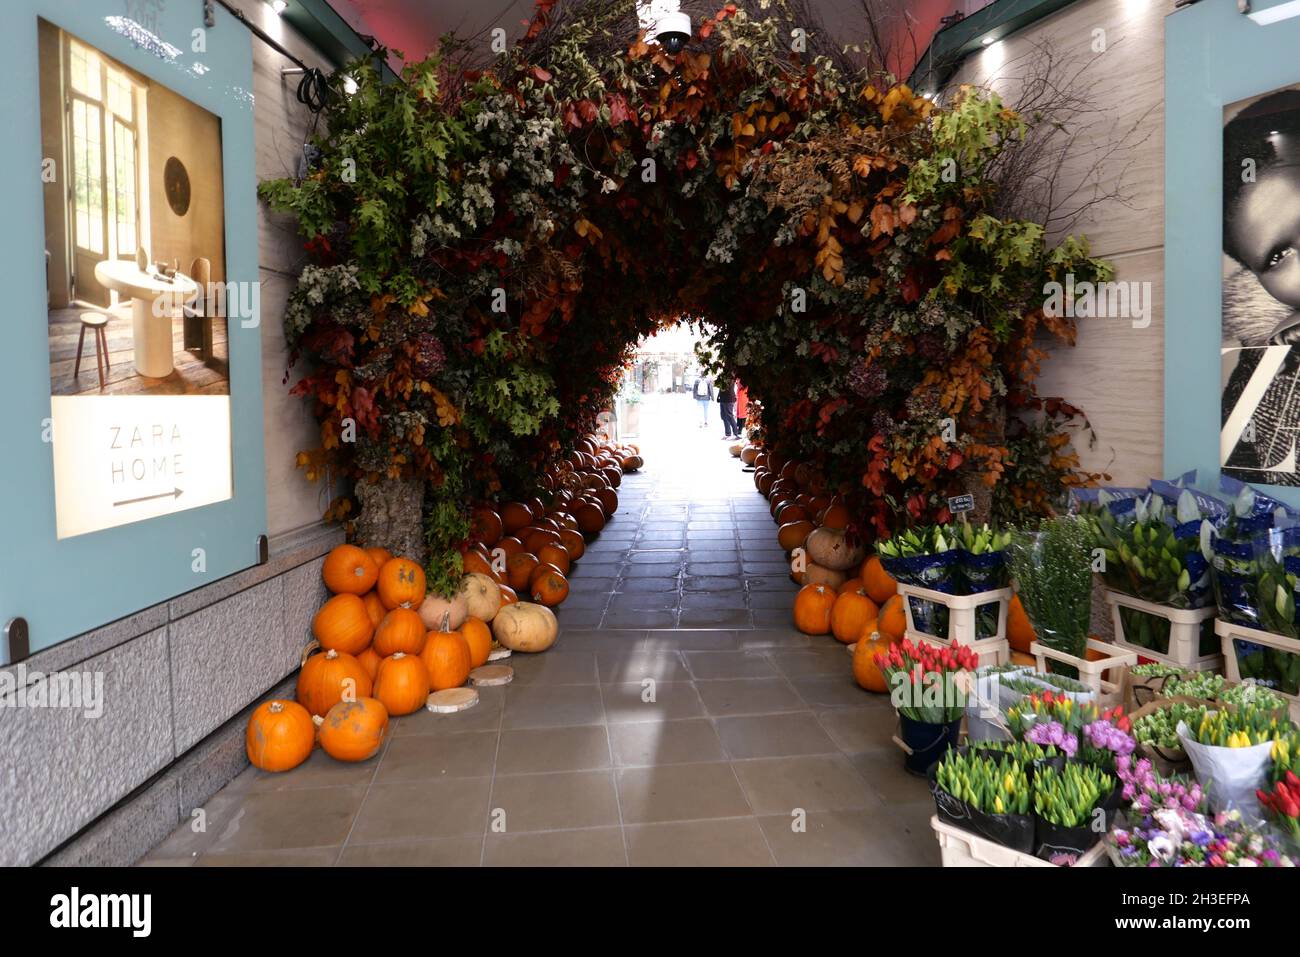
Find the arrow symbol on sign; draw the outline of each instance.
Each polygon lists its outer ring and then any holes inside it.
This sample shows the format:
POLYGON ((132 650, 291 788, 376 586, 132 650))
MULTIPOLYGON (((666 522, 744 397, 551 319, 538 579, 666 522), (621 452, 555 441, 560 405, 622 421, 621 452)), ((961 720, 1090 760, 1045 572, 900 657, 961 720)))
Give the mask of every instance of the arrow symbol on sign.
POLYGON ((172 491, 115 502, 113 503, 114 507, 138 503, 168 497, 177 498, 182 494, 182 490, 177 487, 172 491))

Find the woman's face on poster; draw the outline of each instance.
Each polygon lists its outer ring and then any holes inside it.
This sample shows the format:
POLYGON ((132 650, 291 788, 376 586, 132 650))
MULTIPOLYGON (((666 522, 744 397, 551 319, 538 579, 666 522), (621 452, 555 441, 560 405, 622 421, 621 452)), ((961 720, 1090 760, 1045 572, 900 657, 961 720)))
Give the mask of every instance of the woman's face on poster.
POLYGON ((1300 164, 1291 163, 1272 167, 1262 172, 1256 182, 1243 190, 1238 208, 1230 223, 1230 238, 1245 264, 1271 296, 1292 308, 1300 309, 1300 164))

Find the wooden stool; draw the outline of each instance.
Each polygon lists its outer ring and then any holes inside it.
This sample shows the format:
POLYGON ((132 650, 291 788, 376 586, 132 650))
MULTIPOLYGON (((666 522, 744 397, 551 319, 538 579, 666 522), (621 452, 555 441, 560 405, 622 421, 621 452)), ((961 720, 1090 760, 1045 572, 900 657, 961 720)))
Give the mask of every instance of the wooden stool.
POLYGON ((74 378, 78 377, 86 330, 91 328, 95 343, 96 359, 100 391, 105 388, 105 371, 110 368, 109 364, 106 326, 109 318, 107 314, 96 312, 85 312, 80 314, 81 327, 74 370, 74 378))

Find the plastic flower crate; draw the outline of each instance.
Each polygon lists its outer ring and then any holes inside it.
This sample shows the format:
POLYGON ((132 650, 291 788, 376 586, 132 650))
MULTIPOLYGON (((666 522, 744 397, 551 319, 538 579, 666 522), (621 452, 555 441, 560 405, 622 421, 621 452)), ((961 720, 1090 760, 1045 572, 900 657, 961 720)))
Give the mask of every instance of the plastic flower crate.
POLYGON ((1221 670, 1224 660, 1219 648, 1207 654, 1201 654, 1200 639, 1203 623, 1215 617, 1216 607, 1189 610, 1177 609, 1145 601, 1107 588, 1104 592, 1106 602, 1110 605, 1115 634, 1114 644, 1124 649, 1136 652, 1139 656, 1193 672, 1221 670), (1166 652, 1146 647, 1129 639, 1124 624, 1124 608, 1169 622, 1169 640, 1166 652))
POLYGON ((1038 672, 1048 672, 1047 660, 1071 666, 1077 670, 1079 681, 1089 686, 1097 695, 1097 704, 1105 708, 1121 702, 1121 685, 1103 678, 1104 671, 1135 665, 1137 661, 1137 653, 1121 649, 1116 645, 1089 638, 1086 647, 1107 656, 1094 661, 1073 656, 1035 641, 1030 644, 1030 651, 1036 658, 1038 672))
POLYGON ((1006 637, 1008 606, 1013 591, 1009 588, 994 589, 970 595, 954 595, 900 582, 898 592, 903 595, 906 618, 906 637, 914 642, 921 641, 941 647, 957 644, 973 648, 979 656, 979 665, 1009 663, 1010 647, 1006 637), (948 608, 948 635, 940 636, 918 629, 914 617, 912 599, 927 601, 948 608), (994 604, 998 606, 998 622, 995 634, 988 637, 977 637, 977 609, 994 604))
MULTIPOLYGON (((930 821, 940 847, 943 867, 1046 867, 1051 868, 1059 866, 1029 854, 1014 850, 943 821, 935 814, 930 821)), ((1072 867, 1105 867, 1110 865, 1105 850, 1104 841, 1099 840, 1097 844, 1081 856, 1072 867)))
MULTIPOLYGON (((1241 674, 1240 659, 1240 651, 1254 651, 1249 646, 1256 646, 1259 650, 1273 649, 1300 657, 1300 641, 1276 634, 1223 620, 1218 618, 1215 623, 1216 633, 1220 636, 1224 661, 1224 674, 1230 681, 1240 683, 1255 676, 1241 674), (1246 647, 1237 646, 1236 642, 1242 642, 1246 647)), ((1279 688, 1271 689, 1290 702, 1289 712, 1292 719, 1300 723, 1300 694, 1288 693, 1279 688)))

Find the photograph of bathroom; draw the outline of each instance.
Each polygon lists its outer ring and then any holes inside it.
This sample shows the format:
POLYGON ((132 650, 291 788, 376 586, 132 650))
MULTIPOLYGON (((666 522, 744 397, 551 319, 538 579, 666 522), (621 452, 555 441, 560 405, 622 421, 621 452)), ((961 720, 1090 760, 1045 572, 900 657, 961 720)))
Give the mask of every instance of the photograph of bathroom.
POLYGON ((222 299, 212 291, 226 280, 221 121, 217 116, 130 69, 49 22, 39 20, 40 96, 51 395, 229 395, 227 326, 222 299))

